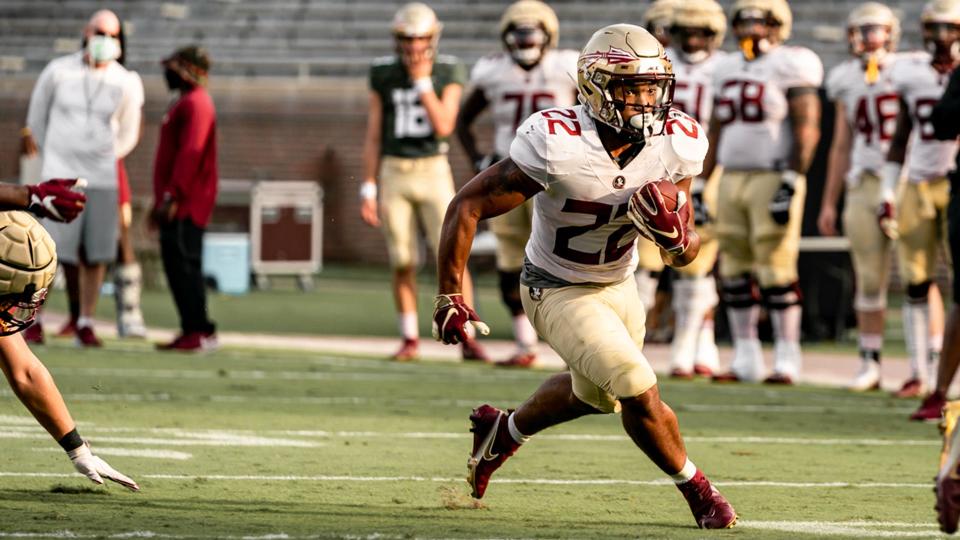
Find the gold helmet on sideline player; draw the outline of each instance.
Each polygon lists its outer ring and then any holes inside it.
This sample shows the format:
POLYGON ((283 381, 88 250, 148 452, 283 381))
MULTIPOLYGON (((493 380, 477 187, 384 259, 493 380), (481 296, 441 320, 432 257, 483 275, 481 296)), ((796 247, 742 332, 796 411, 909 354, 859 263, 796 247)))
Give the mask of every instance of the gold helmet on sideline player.
POLYGON ((396 41, 396 52, 406 64, 417 55, 424 54, 431 58, 435 56, 439 42, 442 26, 433 10, 425 4, 418 2, 412 2, 401 7, 396 13, 392 22, 392 32, 396 41), (430 38, 425 48, 413 42, 421 38, 430 38))
POLYGON ((500 22, 500 35, 506 49, 517 64, 525 68, 529 68, 538 64, 544 53, 548 48, 557 46, 559 35, 559 21, 553 9, 545 3, 538 0, 521 0, 509 6, 502 15, 500 22))
POLYGON ((593 34, 583 49, 578 61, 578 79, 579 99, 593 118, 616 129, 622 135, 638 140, 663 133, 666 117, 672 103, 675 81, 672 65, 659 41, 649 32, 642 27, 626 24, 616 24, 601 29, 593 34), (629 97, 639 95, 643 87, 652 87, 656 93, 654 105, 643 107, 643 112, 630 118, 629 122, 624 122, 623 111, 629 97))
POLYGON ((921 21, 925 48, 934 58, 934 64, 943 66, 947 69, 952 68, 953 64, 960 61, 960 0, 932 0, 925 5, 921 13, 921 21))
POLYGON ((682 0, 655 0, 645 11, 642 17, 642 25, 646 29, 665 47, 670 46, 670 29, 673 23, 674 12, 677 7, 682 4, 682 0))
POLYGON ((792 13, 786 0, 736 0, 730 10, 732 26, 735 36, 744 55, 747 60, 752 60, 763 54, 775 45, 787 41, 791 35, 792 25, 792 13))
POLYGON ((33 322, 38 309, 43 303, 56 271, 57 261, 55 243, 45 228, 29 213, 21 211, 2 211, 0 215, 0 336, 10 335, 25 329, 33 322))
POLYGON ((714 0, 688 0, 680 5, 675 9, 671 29, 671 39, 674 49, 684 55, 687 62, 696 63, 706 59, 712 51, 720 47, 725 37, 726 25, 726 18, 722 7, 714 0), (704 39, 693 39, 701 36, 704 39))

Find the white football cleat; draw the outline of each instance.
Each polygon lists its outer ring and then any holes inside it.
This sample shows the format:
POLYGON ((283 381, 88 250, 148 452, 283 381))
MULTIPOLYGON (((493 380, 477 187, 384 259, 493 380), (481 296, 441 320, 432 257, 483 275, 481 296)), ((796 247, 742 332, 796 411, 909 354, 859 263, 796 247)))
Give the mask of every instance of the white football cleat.
POLYGON ((863 362, 860 370, 847 386, 847 389, 856 392, 861 392, 880 389, 880 373, 879 364, 871 359, 863 362))

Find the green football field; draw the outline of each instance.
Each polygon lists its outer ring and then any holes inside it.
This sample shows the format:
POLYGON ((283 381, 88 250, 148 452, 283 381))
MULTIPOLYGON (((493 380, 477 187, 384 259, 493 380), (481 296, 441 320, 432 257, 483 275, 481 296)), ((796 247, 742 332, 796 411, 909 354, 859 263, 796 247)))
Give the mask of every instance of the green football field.
POLYGON ((498 472, 481 504, 470 499, 464 477, 470 439, 467 416, 481 402, 514 407, 550 374, 543 371, 507 371, 485 366, 438 363, 397 364, 378 359, 325 354, 227 350, 204 356, 159 355, 144 344, 109 343, 105 351, 81 351, 59 341, 37 350, 55 376, 82 431, 103 458, 141 483, 142 493, 130 493, 115 485, 100 488, 75 475, 60 448, 34 423, 4 385, 0 401, 0 432, 5 450, 0 461, 0 537, 178 537, 403 539, 408 538, 697 538, 930 537, 936 535, 931 488, 939 447, 937 428, 905 421, 915 402, 814 387, 780 388, 663 382, 662 394, 678 413, 692 459, 704 469, 737 508, 742 520, 734 530, 708 533, 697 529, 681 496, 626 438, 615 415, 585 418, 538 435, 498 472))

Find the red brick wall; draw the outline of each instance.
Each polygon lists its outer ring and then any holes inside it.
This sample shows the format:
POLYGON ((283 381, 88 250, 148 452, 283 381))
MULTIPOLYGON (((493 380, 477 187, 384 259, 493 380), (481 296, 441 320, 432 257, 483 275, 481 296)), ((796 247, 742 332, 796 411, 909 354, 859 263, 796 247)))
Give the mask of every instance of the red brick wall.
MULTIPOLYGON (((313 180, 319 182, 325 191, 324 210, 324 257, 325 261, 385 262, 386 252, 380 232, 366 226, 359 218, 358 178, 362 173, 361 154, 366 115, 367 90, 363 79, 315 80, 300 82, 291 79, 223 80, 213 77, 210 89, 218 111, 220 171, 222 179, 264 179, 313 180)), ((127 160, 135 200, 142 205, 150 204, 152 167, 159 125, 170 98, 159 76, 147 76, 144 80, 146 90, 145 123, 142 141, 127 160)), ((15 180, 18 176, 19 130, 24 121, 34 79, 8 79, 0 82, 0 180, 15 180)), ((243 210, 224 208, 216 212, 211 227, 234 228, 247 226, 243 210)), ((451 157, 458 186, 470 178, 468 163, 458 145, 453 143, 451 157)), ((139 235, 139 249, 150 249, 150 241, 139 235)))

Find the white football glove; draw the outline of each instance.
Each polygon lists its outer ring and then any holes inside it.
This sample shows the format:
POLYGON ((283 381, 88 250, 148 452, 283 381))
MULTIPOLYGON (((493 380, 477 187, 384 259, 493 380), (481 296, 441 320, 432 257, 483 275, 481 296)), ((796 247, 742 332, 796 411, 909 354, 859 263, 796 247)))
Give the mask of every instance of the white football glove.
POLYGON ((82 446, 68 452, 67 453, 73 464, 76 470, 95 483, 102 485, 104 484, 104 478, 115 482, 133 491, 139 491, 139 486, 134 480, 116 470, 103 460, 92 453, 88 443, 84 442, 82 446))

